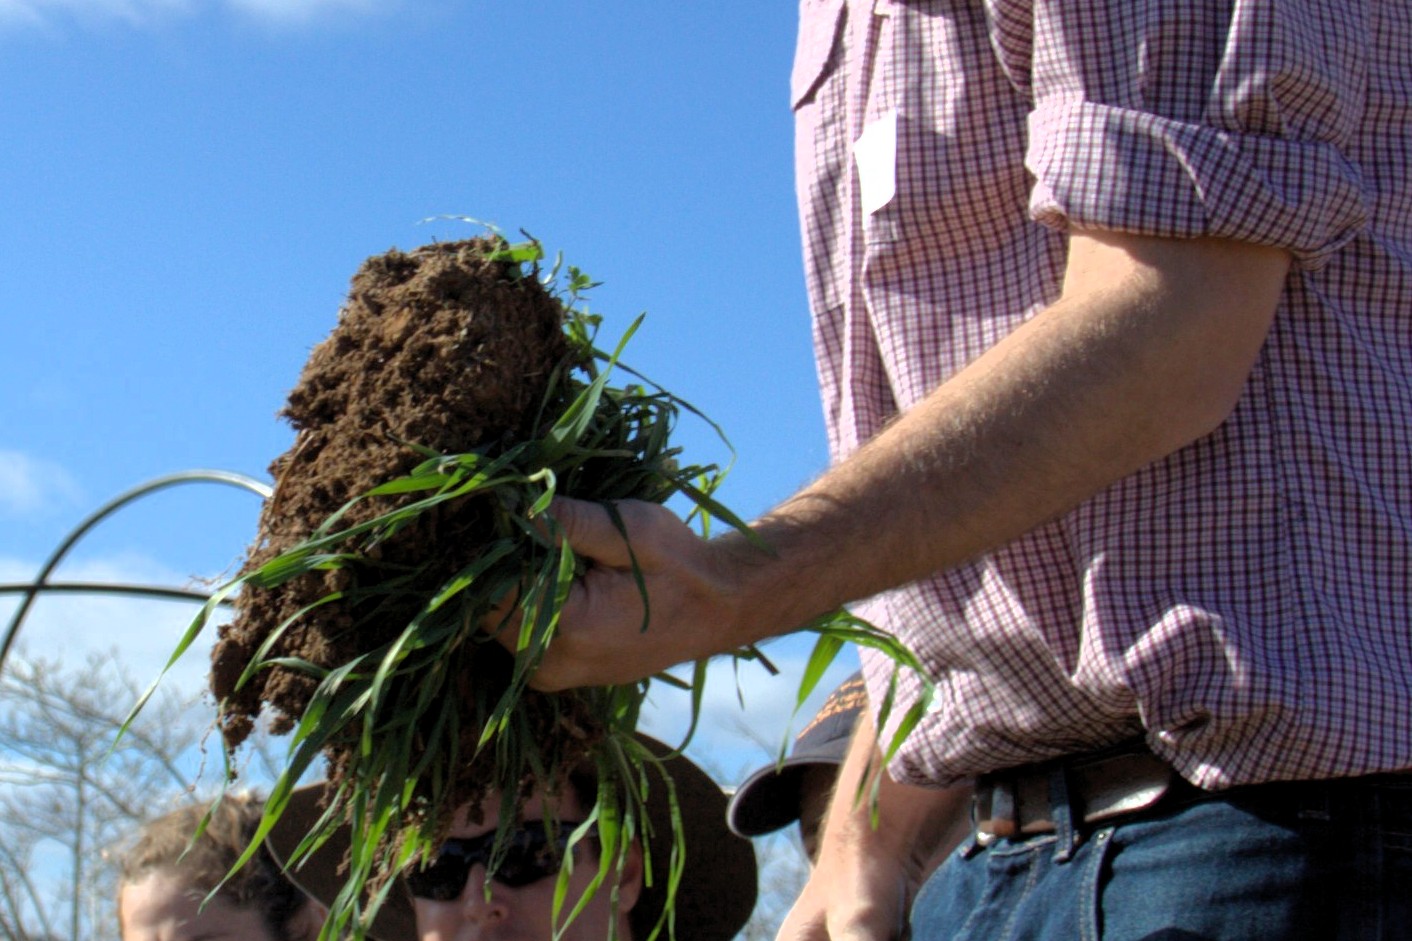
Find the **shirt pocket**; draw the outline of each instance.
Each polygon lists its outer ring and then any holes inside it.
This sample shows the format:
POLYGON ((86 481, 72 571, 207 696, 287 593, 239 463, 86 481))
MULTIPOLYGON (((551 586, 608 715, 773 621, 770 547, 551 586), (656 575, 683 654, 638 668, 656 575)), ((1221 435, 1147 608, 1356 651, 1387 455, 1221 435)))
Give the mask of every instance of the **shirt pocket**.
POLYGON ((798 39, 790 82, 792 107, 797 110, 817 89, 827 73, 844 15, 846 0, 800 0, 798 39))

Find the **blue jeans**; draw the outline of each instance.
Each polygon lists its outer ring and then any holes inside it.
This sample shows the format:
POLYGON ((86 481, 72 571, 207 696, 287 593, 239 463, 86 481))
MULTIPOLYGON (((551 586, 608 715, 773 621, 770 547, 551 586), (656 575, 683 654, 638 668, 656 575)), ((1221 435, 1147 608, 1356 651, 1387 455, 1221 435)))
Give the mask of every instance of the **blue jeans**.
POLYGON ((1056 833, 980 845, 974 839, 957 850, 924 885, 913 906, 911 928, 913 941, 1191 941, 1198 939, 1309 939, 1313 941, 1359 941, 1412 938, 1412 776, 1380 776, 1339 781, 1268 784, 1178 802, 1080 833, 1056 806, 1056 833))

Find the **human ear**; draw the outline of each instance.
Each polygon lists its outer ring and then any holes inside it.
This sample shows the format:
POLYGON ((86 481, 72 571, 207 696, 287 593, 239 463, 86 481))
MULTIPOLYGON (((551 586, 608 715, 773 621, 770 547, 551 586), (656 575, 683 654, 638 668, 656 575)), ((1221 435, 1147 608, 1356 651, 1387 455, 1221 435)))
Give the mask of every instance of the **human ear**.
POLYGON ((619 872, 618 893, 619 911, 624 915, 632 910, 641 895, 644 875, 642 849, 638 842, 634 840, 623 859, 619 872))

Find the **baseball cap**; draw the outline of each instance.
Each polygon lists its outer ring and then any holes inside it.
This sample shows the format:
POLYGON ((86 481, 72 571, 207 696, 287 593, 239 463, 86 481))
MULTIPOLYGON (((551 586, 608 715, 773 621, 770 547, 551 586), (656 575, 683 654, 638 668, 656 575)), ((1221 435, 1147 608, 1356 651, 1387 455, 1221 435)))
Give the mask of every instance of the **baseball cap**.
POLYGON ((830 766, 836 769, 843 761, 857 717, 866 704, 866 688, 860 671, 852 675, 831 693, 818 712, 797 736, 789 754, 782 762, 774 762, 752 773, 730 799, 727 809, 728 825, 733 832, 743 837, 753 837, 773 832, 799 820, 801 812, 801 787, 806 772, 813 767, 830 766))

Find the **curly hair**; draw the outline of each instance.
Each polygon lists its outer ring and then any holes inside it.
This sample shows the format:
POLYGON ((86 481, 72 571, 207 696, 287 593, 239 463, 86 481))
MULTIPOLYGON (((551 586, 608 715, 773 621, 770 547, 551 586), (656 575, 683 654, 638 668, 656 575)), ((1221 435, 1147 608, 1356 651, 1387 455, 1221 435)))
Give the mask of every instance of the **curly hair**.
POLYGON ((276 863, 263 847, 222 885, 221 884, 250 843, 262 815, 262 802, 250 797, 227 797, 212 805, 196 804, 186 806, 147 823, 121 861, 122 884, 136 884, 155 872, 176 876, 193 889, 207 894, 220 885, 219 896, 240 907, 258 910, 271 936, 276 941, 290 941, 289 922, 309 901, 307 896, 285 877, 276 863), (209 808, 211 817, 199 839, 192 839, 209 808))

